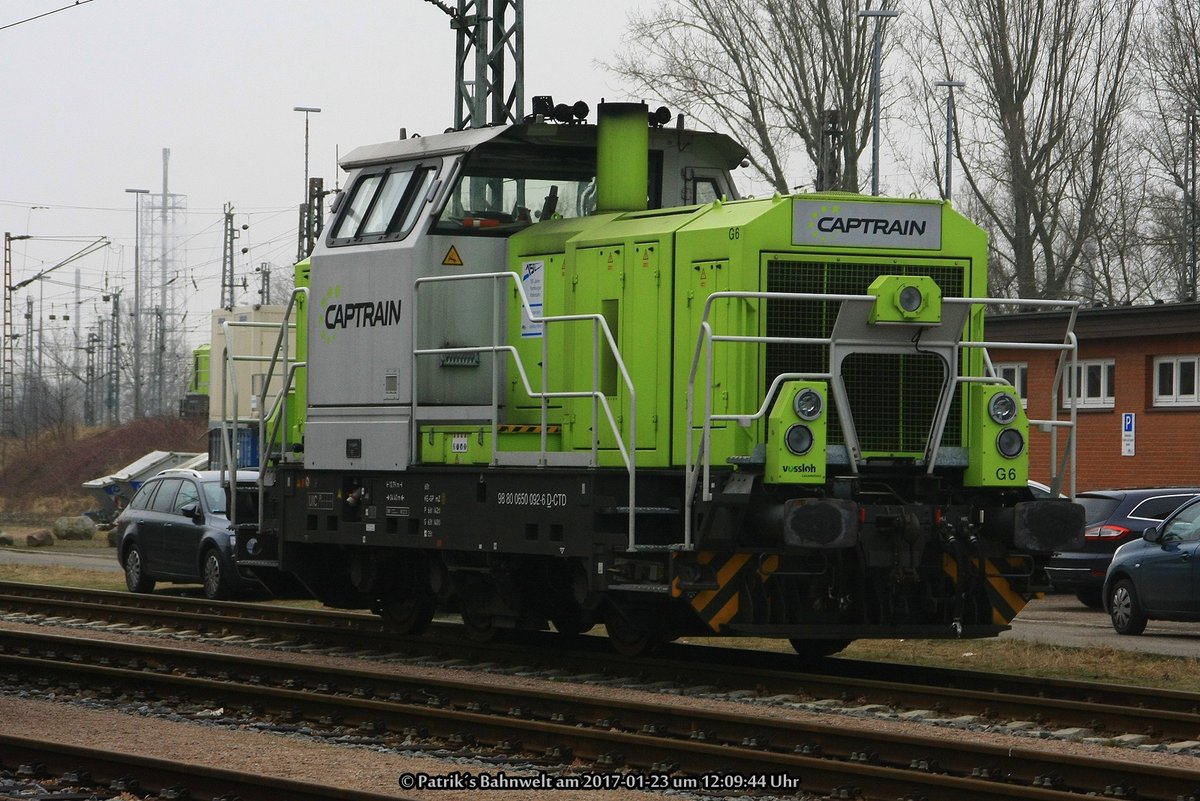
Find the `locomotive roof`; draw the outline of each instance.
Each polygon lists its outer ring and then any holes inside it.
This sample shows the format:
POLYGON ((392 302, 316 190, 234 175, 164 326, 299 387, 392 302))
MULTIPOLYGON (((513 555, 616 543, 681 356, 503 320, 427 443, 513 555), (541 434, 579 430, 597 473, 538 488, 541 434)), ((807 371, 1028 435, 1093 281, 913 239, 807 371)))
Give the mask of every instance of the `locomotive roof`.
MULTIPOLYGON (((493 126, 404 139, 358 147, 342 158, 339 163, 346 170, 403 159, 437 157, 466 152, 493 141, 517 144, 539 144, 550 147, 595 147, 597 127, 593 124, 561 125, 542 122, 534 122, 493 126)), ((656 150, 677 146, 681 142, 701 142, 717 156, 723 167, 733 169, 746 157, 747 151, 726 134, 671 128, 652 129, 650 133, 650 148, 656 150)))

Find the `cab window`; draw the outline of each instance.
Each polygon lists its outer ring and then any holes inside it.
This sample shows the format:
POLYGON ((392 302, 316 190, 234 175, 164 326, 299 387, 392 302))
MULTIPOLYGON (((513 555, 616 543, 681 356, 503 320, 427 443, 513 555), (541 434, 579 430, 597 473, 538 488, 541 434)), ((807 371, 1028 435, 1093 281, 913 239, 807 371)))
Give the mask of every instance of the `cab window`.
POLYGON ((338 218, 332 228, 329 240, 330 246, 401 239, 411 231, 424 205, 437 172, 435 164, 426 163, 393 166, 372 172, 360 174, 347 199, 341 206, 338 218))
POLYGON ((694 199, 694 204, 707 204, 720 199, 720 194, 716 180, 712 178, 697 178, 695 182, 694 199))
MULTIPOLYGON (((436 221, 433 232, 443 234, 489 236, 507 236, 534 223, 553 219, 582 217, 596 212, 596 154, 591 148, 492 143, 466 154, 459 174, 436 221)), ((647 207, 658 208, 661 204, 662 153, 650 152, 647 207)))

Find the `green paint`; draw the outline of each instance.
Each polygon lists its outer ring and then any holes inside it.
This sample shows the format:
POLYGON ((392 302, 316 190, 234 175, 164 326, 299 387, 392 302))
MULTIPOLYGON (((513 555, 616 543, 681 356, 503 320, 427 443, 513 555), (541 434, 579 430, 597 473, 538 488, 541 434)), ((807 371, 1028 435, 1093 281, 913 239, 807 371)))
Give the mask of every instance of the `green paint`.
POLYGON ((971 411, 969 444, 970 462, 964 478, 964 484, 968 486, 987 487, 1009 486, 1024 487, 1028 482, 1029 448, 1029 424, 1024 410, 1012 387, 999 385, 971 384, 968 391, 971 411), (1007 394, 1013 397, 1017 412, 1016 418, 1010 425, 1000 425, 991 418, 988 409, 991 398, 998 394, 1007 394), (1005 428, 1017 430, 1022 436, 1025 446, 1017 457, 1008 459, 997 450, 997 438, 1005 428))
POLYGON ((826 480, 826 427, 829 411, 827 389, 825 383, 792 381, 784 384, 772 408, 769 417, 764 481, 769 484, 824 484, 826 480), (795 398, 805 389, 810 389, 821 397, 822 411, 813 421, 801 420, 794 408, 795 398), (787 447, 787 432, 794 426, 804 426, 812 436, 811 445, 806 453, 800 454, 795 453, 787 447))
MULTIPOLYGON (((294 381, 292 393, 288 400, 287 418, 286 423, 288 427, 288 441, 292 443, 302 443, 303 439, 307 401, 307 369, 302 367, 297 370, 294 381)), ((304 294, 297 298, 295 306, 295 361, 307 362, 308 355, 307 338, 308 333, 307 318, 307 305, 304 294)), ((307 258, 294 265, 294 283, 297 288, 301 287, 308 288, 311 284, 311 261, 307 258)))
POLYGON ((601 211, 637 211, 647 209, 649 131, 648 126, 648 107, 641 103, 601 103, 598 109, 597 156, 597 208, 601 211))

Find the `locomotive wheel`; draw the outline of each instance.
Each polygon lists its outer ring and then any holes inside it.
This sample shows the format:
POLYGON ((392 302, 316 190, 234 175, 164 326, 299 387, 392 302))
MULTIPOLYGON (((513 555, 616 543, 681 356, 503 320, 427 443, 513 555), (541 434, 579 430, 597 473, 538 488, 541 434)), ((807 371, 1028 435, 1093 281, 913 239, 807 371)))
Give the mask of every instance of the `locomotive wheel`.
POLYGON ((461 618, 466 631, 467 639, 477 643, 485 643, 493 641, 497 636, 498 630, 494 615, 484 611, 465 606, 461 612, 461 618))
POLYGON ((851 643, 851 639, 790 639, 789 641, 796 653, 805 660, 813 660, 830 656, 841 651, 851 643))
POLYGON ((592 629, 596 623, 594 614, 576 606, 557 609, 550 617, 550 621, 558 633, 567 636, 575 636, 586 632, 592 629))
POLYGON ((652 653, 665 639, 659 634, 635 623, 610 605, 604 619, 610 643, 616 652, 625 657, 640 657, 652 653))
POLYGON ((379 605, 379 614, 396 633, 403 635, 420 635, 427 630, 434 616, 436 608, 436 597, 431 593, 413 593, 410 597, 402 598, 382 599, 379 605))

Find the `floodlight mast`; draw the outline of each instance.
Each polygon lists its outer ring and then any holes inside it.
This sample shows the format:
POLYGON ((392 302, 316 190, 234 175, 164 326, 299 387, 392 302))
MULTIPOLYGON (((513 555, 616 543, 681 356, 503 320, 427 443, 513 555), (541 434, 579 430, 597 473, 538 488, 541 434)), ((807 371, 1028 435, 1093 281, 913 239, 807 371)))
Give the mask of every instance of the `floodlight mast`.
MULTIPOLYGON (((105 237, 100 237, 72 255, 21 282, 12 283, 12 241, 38 239, 28 234, 15 236, 6 231, 4 244, 3 309, 4 319, 3 323, 2 372, 0 376, 0 432, 7 436, 15 436, 15 388, 13 347, 16 335, 13 330, 12 296, 15 291, 40 280, 57 269, 97 251, 111 242, 105 237)), ((32 298, 26 299, 32 304, 32 298)))
MULTIPOLYGON (((300 219, 298 243, 297 262, 302 261, 312 250, 316 240, 317 219, 320 215, 319 205, 314 198, 309 176, 310 131, 309 120, 310 114, 321 112, 321 108, 308 106, 294 106, 294 111, 305 113, 304 182, 304 202, 300 207, 300 219)), ((232 270, 230 276, 231 293, 230 306, 232 308, 232 270)))
POLYGON ((960 80, 947 79, 936 81, 935 86, 948 88, 948 92, 946 108, 946 156, 944 190, 944 199, 948 201, 952 200, 952 177, 954 118, 955 107, 954 102, 954 89, 965 87, 966 83, 960 80))
POLYGON ((881 39, 883 24, 889 19, 899 16, 899 11, 885 9, 869 10, 857 12, 859 17, 876 19, 874 35, 872 86, 872 107, 873 111, 872 130, 872 196, 879 196, 879 170, 880 124, 881 111, 880 106, 881 39))
POLYGON ((141 326, 140 321, 142 308, 141 303, 140 231, 140 201, 141 195, 150 193, 148 189, 128 188, 124 191, 135 195, 135 206, 134 299, 133 319, 134 327, 133 360, 134 386, 134 419, 140 419, 142 415, 142 404, 141 389, 143 377, 141 371, 141 326))
POLYGON ((455 83, 455 128, 459 130, 520 121, 524 116, 524 58, 523 35, 524 0, 457 0, 457 8, 439 0, 425 0, 440 9, 451 18, 451 28, 458 32, 456 52, 455 83))

